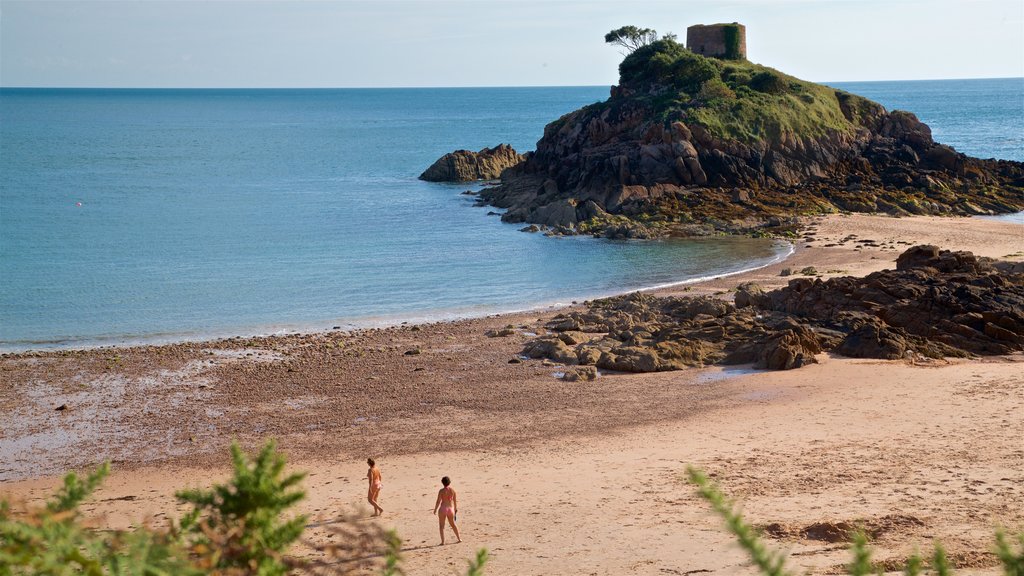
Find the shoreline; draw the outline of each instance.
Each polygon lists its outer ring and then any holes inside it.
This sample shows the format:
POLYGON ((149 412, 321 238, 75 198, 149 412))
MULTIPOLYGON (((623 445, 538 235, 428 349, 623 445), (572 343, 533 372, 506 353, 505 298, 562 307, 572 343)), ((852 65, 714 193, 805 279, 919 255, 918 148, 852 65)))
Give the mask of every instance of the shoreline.
MULTIPOLYGON (((477 312, 462 312, 451 309, 426 314, 417 312, 352 319, 339 318, 332 322, 318 322, 306 324, 281 323, 273 325, 273 331, 254 328, 252 332, 244 328, 216 330, 191 336, 179 335, 161 336, 157 335, 113 337, 108 338, 118 342, 103 342, 88 344, 65 343, 66 340, 42 343, 35 347, 8 346, 0 342, 0 357, 49 352, 103 350, 184 344, 196 344, 256 338, 268 338, 348 332, 399 327, 403 325, 417 325, 458 322, 488 317, 510 316, 562 310, 581 302, 637 292, 654 292, 746 274, 783 262, 795 253, 793 241, 782 239, 772 239, 778 249, 776 255, 759 264, 720 274, 705 275, 636 288, 618 289, 589 296, 566 297, 513 309, 489 309, 477 312), (324 324, 334 324, 330 329, 324 324), (780 250, 784 246, 788 246, 788 250, 780 250)), ((469 308, 482 307, 486 305, 474 305, 469 308)))
MULTIPOLYGON (((67 341, 42 343, 38 346, 8 346, 0 343, 0 358, 32 354, 126 349, 130 348, 223 342, 242 339, 287 337, 394 328, 404 326, 451 323, 490 317, 499 317, 562 311, 581 302, 639 292, 658 294, 677 294, 678 288, 709 283, 733 277, 747 275, 787 261, 802 247, 797 240, 777 238, 773 242, 789 245, 785 255, 776 255, 766 263, 721 274, 708 275, 635 288, 619 289, 591 296, 568 297, 542 302, 522 308, 502 308, 476 312, 441 311, 435 314, 405 313, 348 320, 341 317, 331 322, 291 323, 277 323, 269 330, 258 328, 227 328, 223 330, 214 330, 190 336, 178 334, 169 336, 133 336, 113 337, 117 342, 100 342, 88 344, 63 343, 67 341)), ((1024 212, 987 216, 909 216, 902 219, 931 219, 950 222, 975 219, 1024 227, 1024 212)), ((842 218, 850 215, 807 216, 802 226, 804 230, 816 220, 829 217, 842 218)), ((892 216, 856 214, 855 217, 901 219, 892 216)), ((941 245, 941 249, 957 249, 941 245)))

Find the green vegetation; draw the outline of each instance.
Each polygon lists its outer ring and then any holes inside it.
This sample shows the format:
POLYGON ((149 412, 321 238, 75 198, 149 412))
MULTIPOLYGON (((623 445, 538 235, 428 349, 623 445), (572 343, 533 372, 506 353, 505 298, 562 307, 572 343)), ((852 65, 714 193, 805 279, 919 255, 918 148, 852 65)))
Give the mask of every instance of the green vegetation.
POLYGON ((740 38, 739 25, 735 24, 722 25, 726 50, 724 58, 730 60, 739 60, 743 59, 740 50, 740 38))
POLYGON ((639 28, 635 26, 624 26, 609 32, 605 35, 605 42, 622 47, 630 54, 641 47, 649 44, 657 39, 657 31, 647 28, 639 28))
POLYGON ((181 529, 189 534, 192 548, 232 551, 211 556, 206 567, 220 570, 253 568, 259 574, 268 576, 286 574, 289 568, 283 559, 283 553, 302 535, 307 519, 301 515, 282 521, 282 515, 305 496, 305 492, 295 488, 306 475, 301 473, 284 476, 285 459, 275 451, 273 442, 268 442, 252 463, 236 444, 231 447, 235 475, 228 484, 216 485, 210 490, 186 490, 176 493, 179 501, 193 505, 193 509, 181 522, 181 529))
MULTIPOLYGON (((785 557, 781 552, 770 550, 761 538, 756 529, 745 520, 735 504, 701 471, 691 466, 687 468, 688 479, 696 488, 698 493, 724 520, 727 528, 737 539, 738 544, 750 557, 752 563, 758 567, 760 573, 766 576, 791 576, 795 574, 785 568, 785 557)), ((851 549, 852 561, 846 567, 846 573, 853 576, 880 575, 889 570, 872 562, 867 536, 860 530, 852 535, 851 549)), ((1019 549, 1015 549, 1002 531, 996 533, 995 551, 1006 576, 1024 576, 1024 532, 1017 536, 1019 549)), ((947 554, 941 545, 936 542, 930 563, 932 572, 940 576, 947 576, 953 573, 947 554)), ((906 576, 920 576, 925 561, 916 554, 908 558, 902 571, 906 576)))
POLYGON ((176 530, 157 530, 145 528, 129 532, 118 531, 103 533, 87 529, 82 522, 78 507, 101 483, 108 474, 110 468, 105 464, 83 480, 72 472, 65 477, 63 486, 45 506, 16 513, 8 501, 0 499, 0 575, 45 574, 49 575, 80 574, 92 575, 113 574, 121 575, 204 574, 188 559, 187 547, 176 530))
POLYGON ((785 557, 781 552, 769 550, 760 538, 754 528, 745 521, 736 507, 707 477, 704 473, 694 468, 690 467, 688 471, 690 482, 696 486, 699 493, 725 521, 728 529, 737 539, 739 544, 750 556, 752 561, 759 569, 761 573, 767 576, 782 576, 788 574, 784 569, 785 557))
POLYGON ((703 126, 715 136, 749 143, 763 140, 782 141, 819 136, 831 131, 850 132, 880 110, 879 106, 863 98, 790 76, 776 70, 738 58, 738 29, 731 35, 727 33, 727 42, 736 58, 726 60, 701 56, 690 51, 673 39, 663 38, 636 47, 619 65, 620 85, 629 90, 631 100, 642 102, 653 108, 654 116, 665 122, 678 120, 703 126), (844 113, 844 108, 852 116, 848 119, 844 113))
MULTIPOLYGON (((288 549, 300 538, 306 526, 306 517, 288 512, 305 494, 297 487, 306 474, 284 474, 284 459, 269 441, 252 462, 236 444, 231 449, 235 474, 227 484, 213 486, 211 490, 188 490, 177 493, 179 501, 193 506, 177 525, 172 521, 163 529, 146 524, 135 530, 98 531, 89 529, 78 508, 102 482, 110 470, 106 463, 83 479, 70 472, 56 495, 42 507, 14 506, 6 500, 0 500, 0 576, 83 574, 89 576, 153 576, 176 575, 266 576, 303 573, 332 574, 365 573, 366 559, 378 559, 383 576, 403 575, 400 556, 402 541, 396 534, 373 526, 360 526, 348 518, 332 522, 331 537, 340 536, 332 544, 313 547, 327 557, 327 561, 309 561, 287 555, 288 549)), ((482 548, 468 564, 468 576, 481 576, 489 554, 482 548)))

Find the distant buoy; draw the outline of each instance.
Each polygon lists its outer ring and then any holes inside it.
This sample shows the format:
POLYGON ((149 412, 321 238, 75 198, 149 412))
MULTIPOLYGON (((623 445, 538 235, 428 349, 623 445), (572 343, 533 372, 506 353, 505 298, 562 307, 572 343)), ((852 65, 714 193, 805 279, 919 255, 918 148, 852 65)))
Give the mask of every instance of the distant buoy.
POLYGON ((76 207, 82 207, 82 202, 76 202, 76 207))

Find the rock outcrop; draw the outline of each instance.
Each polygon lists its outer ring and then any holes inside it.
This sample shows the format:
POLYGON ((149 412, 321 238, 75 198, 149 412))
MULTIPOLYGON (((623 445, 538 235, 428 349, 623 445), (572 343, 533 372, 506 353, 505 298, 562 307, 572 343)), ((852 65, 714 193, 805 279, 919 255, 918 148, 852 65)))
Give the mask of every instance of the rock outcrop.
POLYGON ((941 251, 935 246, 917 246, 900 255, 896 269, 877 272, 862 278, 839 277, 826 280, 802 278, 791 280, 786 288, 765 292, 750 284, 740 285, 734 303, 707 297, 659 297, 638 293, 590 302, 586 309, 558 315, 545 326, 554 333, 528 341, 522 354, 534 358, 546 358, 564 364, 590 365, 609 370, 636 372, 662 371, 709 364, 752 364, 765 369, 793 369, 815 362, 815 355, 827 350, 849 357, 890 359, 1004 354, 1024 350, 1024 271, 1020 265, 975 257, 972 253, 941 251))
POLYGON ((434 182, 465 182, 479 180, 493 180, 499 178, 504 170, 521 163, 526 157, 518 153, 510 146, 506 144, 501 144, 494 148, 485 148, 477 152, 461 150, 446 154, 440 158, 419 176, 419 179, 434 182))
POLYGON ((888 113, 878 105, 856 130, 803 138, 795 135, 749 143, 719 138, 700 125, 677 121, 666 126, 649 116, 645 103, 626 102, 598 110, 584 109, 548 126, 535 154, 503 177, 501 185, 484 190, 480 196, 490 204, 507 209, 503 221, 574 227, 590 221, 589 231, 603 235, 613 227, 600 225, 612 214, 661 223, 665 234, 688 223, 709 223, 717 230, 738 231, 779 222, 782 217, 837 211, 947 215, 993 214, 1024 210, 1024 166, 1018 162, 973 159, 931 140, 930 129, 908 112, 888 113))
POLYGON ((501 185, 482 191, 481 199, 506 210, 503 221, 528 222, 579 233, 621 237, 747 231, 759 227, 780 227, 792 216, 837 211, 957 215, 1001 213, 1024 210, 1024 163, 971 158, 933 140, 930 128, 909 112, 891 111, 859 96, 794 78, 750 62, 724 62, 696 55, 668 39, 634 51, 620 66, 620 85, 612 88, 610 99, 567 114, 547 126, 534 154, 503 174, 501 185), (630 227, 623 220, 643 225, 630 227))

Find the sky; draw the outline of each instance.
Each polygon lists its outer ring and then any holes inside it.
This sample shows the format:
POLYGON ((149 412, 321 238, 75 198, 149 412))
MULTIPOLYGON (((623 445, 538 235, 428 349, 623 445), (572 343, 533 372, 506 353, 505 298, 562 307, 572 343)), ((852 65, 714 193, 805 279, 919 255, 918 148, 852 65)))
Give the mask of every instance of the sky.
POLYGON ((677 34, 683 41, 687 25, 737 21, 747 26, 748 59, 815 82, 1010 77, 1024 76, 1024 0, 596 0, 587 2, 566 0, 368 1, 326 0, 116 0, 112 1, 0 0, 0 86, 65 87, 376 87, 614 85, 622 53, 602 40, 607 31, 628 24, 677 34))

